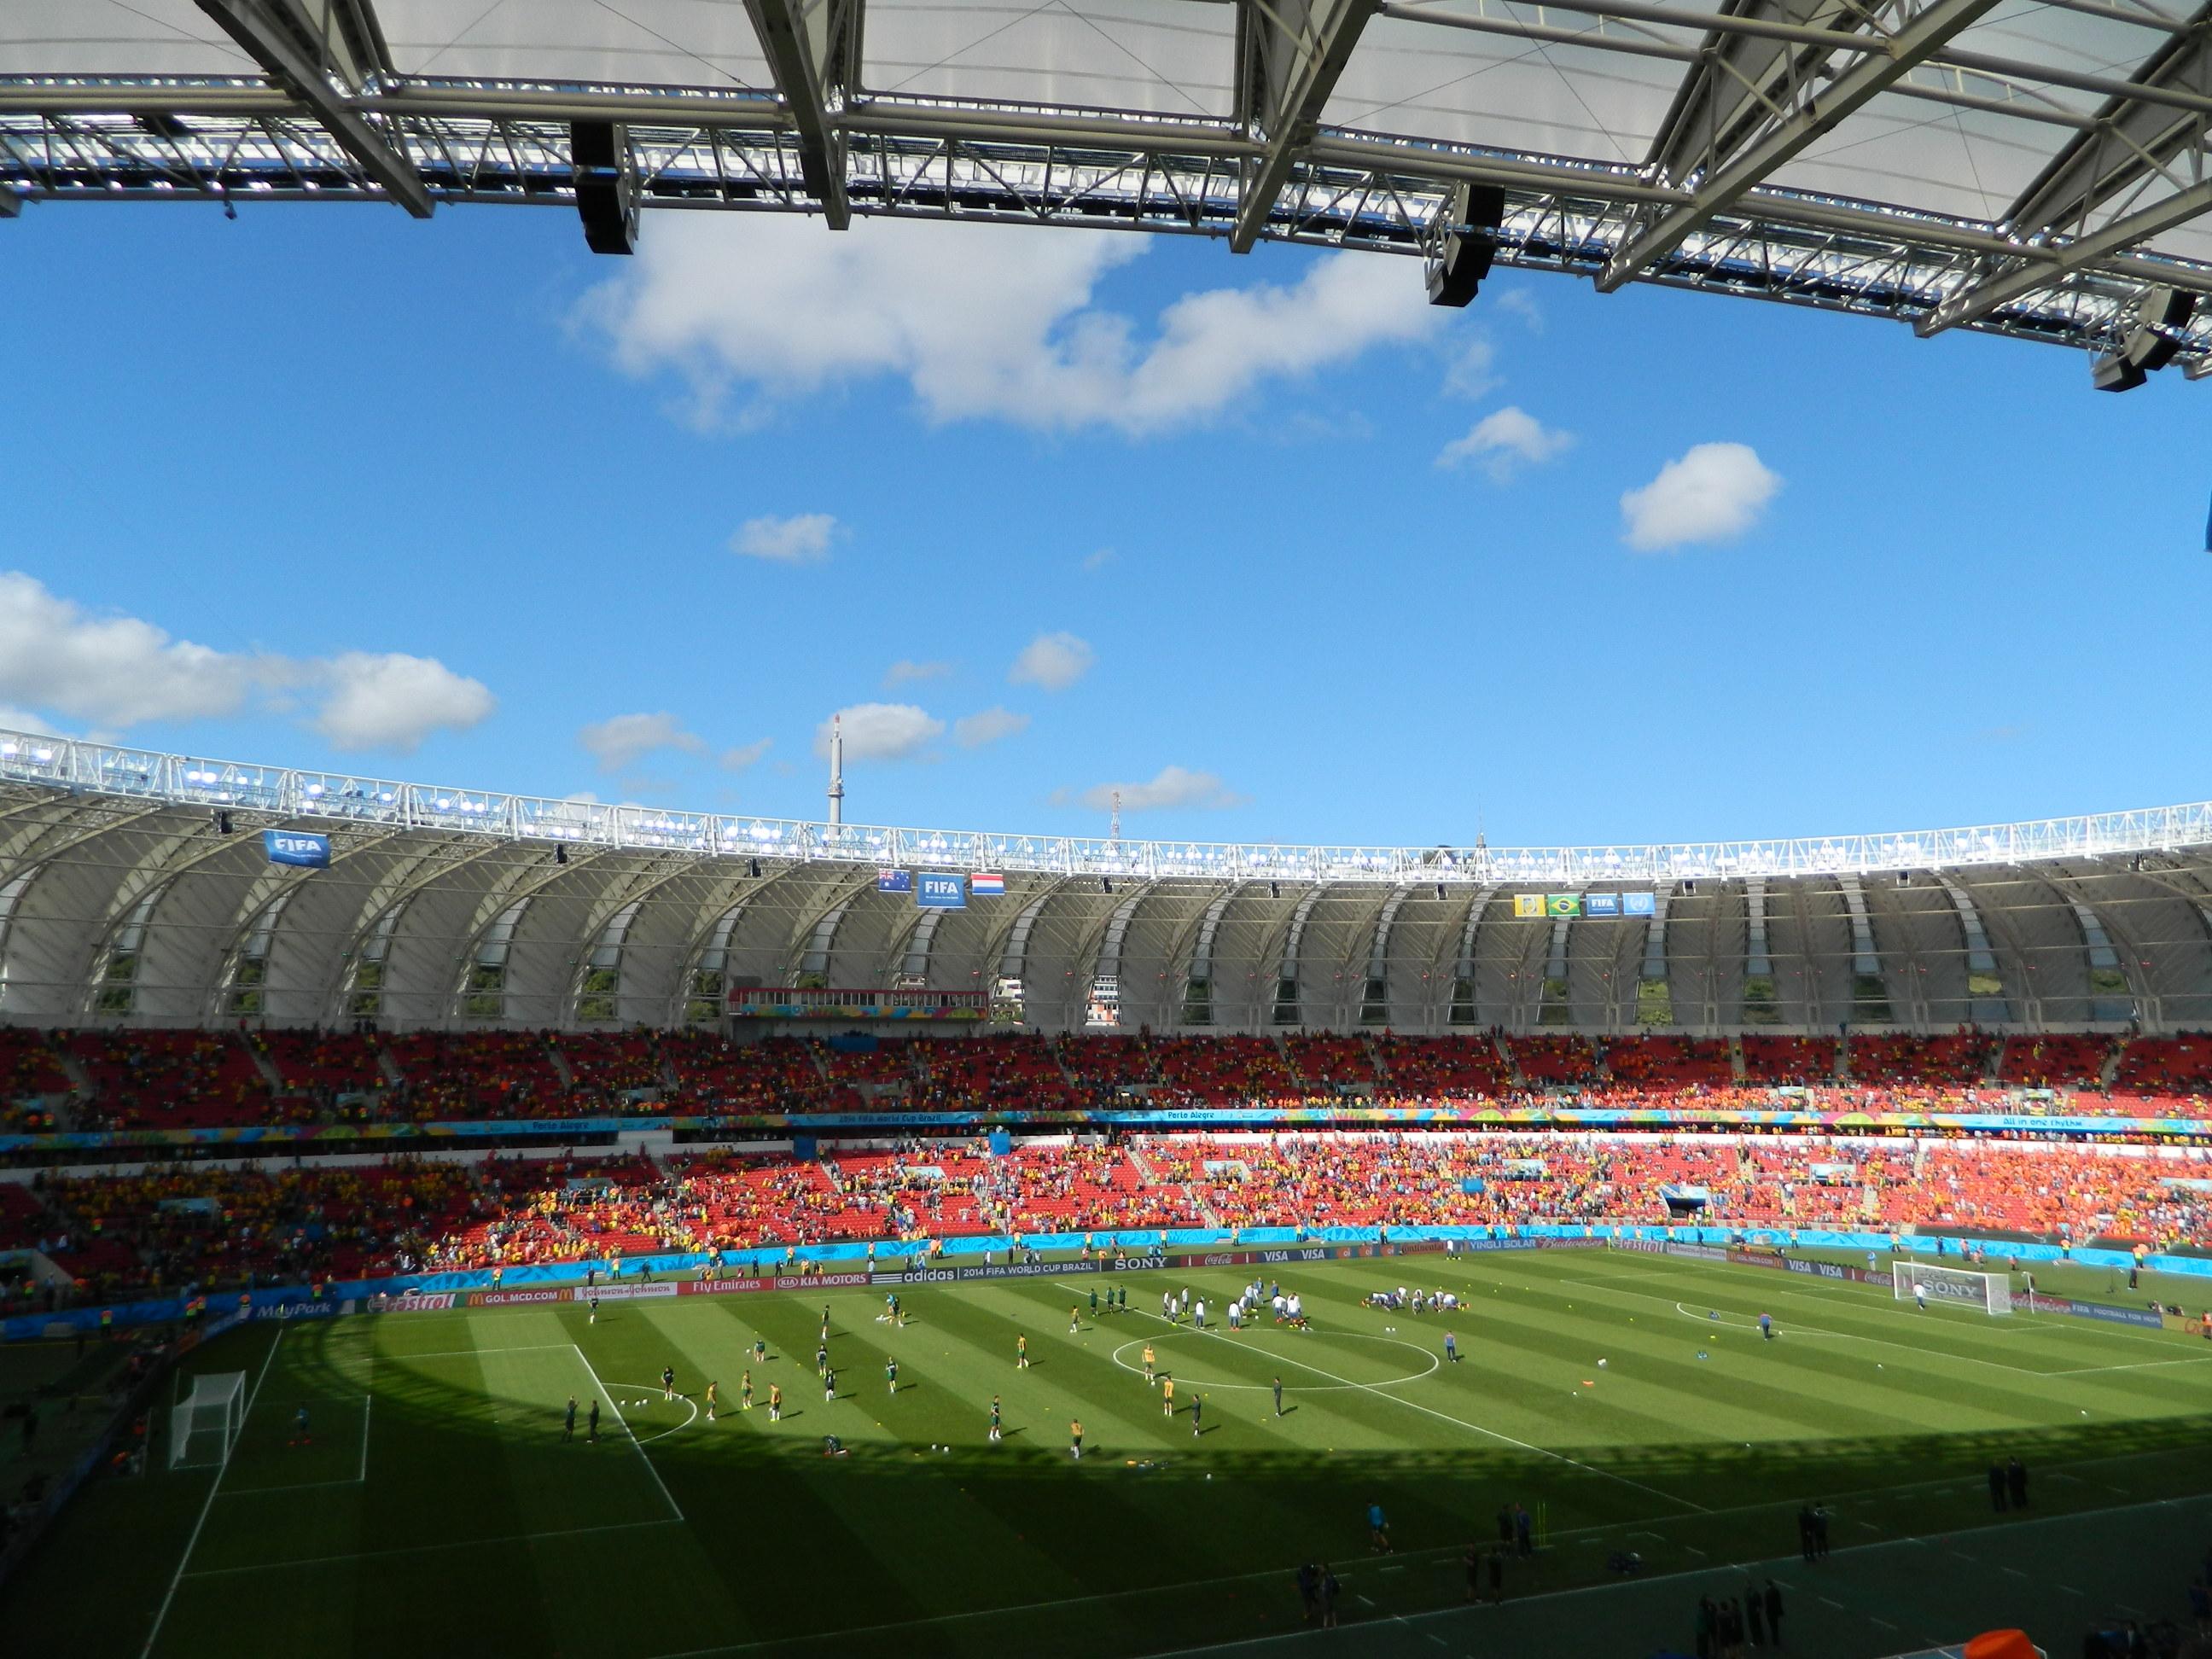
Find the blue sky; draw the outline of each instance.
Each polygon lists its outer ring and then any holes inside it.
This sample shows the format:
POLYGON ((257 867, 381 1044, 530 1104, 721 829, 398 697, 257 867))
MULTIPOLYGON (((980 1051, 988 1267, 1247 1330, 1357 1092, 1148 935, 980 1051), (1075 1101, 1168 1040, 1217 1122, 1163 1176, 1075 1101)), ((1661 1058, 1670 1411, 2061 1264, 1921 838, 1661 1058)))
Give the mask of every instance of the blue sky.
POLYGON ((842 239, 807 221, 649 213, 639 259, 593 259, 567 212, 264 207, 246 211, 34 205, 0 231, 0 293, 15 323, 0 397, 13 464, 1 541, 0 710, 157 747, 535 793, 815 817, 822 810, 821 721, 862 705, 848 779, 856 821, 1101 832, 1097 790, 1128 785, 1130 835, 1304 841, 1584 842, 1902 829, 2157 804, 2207 795, 2207 390, 2168 374, 2124 398, 2093 394, 2074 354, 1743 301, 1500 272, 1465 313, 1431 313, 1413 261, 1049 231, 864 224, 842 239))

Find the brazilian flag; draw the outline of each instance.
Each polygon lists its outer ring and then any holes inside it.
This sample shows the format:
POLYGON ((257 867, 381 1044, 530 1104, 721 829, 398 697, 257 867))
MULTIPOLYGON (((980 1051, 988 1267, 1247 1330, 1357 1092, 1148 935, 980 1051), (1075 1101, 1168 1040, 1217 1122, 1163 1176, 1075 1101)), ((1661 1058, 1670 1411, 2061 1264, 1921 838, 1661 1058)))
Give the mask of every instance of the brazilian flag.
POLYGON ((1573 918, 1582 915, 1582 899, 1578 894, 1555 894, 1547 895, 1546 914, 1552 918, 1573 918))

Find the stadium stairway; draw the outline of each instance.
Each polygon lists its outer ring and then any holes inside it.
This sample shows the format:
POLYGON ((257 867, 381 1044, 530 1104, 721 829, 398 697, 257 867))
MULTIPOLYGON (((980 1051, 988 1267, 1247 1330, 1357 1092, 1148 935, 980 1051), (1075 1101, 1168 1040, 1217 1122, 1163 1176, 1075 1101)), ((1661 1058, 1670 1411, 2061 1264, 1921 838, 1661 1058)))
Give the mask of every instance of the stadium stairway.
POLYGON ((1727 1039, 1729 1057, 1732 1077, 1739 1085, 1745 1080, 1747 1074, 1740 1036, 1732 1033, 1727 1039))
POLYGON ((285 1089, 285 1082, 274 1060, 240 1033, 236 1039, 246 1051, 258 1072, 270 1090, 272 1096, 283 1093, 285 1089))

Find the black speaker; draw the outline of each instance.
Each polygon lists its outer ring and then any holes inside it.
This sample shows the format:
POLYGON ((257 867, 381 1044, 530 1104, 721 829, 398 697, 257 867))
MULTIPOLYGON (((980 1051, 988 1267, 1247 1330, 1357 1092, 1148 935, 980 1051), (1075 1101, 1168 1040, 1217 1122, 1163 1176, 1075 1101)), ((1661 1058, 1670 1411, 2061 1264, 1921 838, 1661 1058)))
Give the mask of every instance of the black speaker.
POLYGON ((1455 187, 1446 204, 1443 235, 1439 256, 1427 269, 1427 294, 1431 305, 1464 307, 1473 300, 1492 267, 1498 246, 1492 233, 1502 224, 1505 208, 1504 190, 1500 187, 1462 183, 1455 187))
POLYGON ((2134 389, 2146 384, 2148 371, 2120 353, 2105 353, 2094 357, 2092 366, 2093 388, 2100 392, 2118 392, 2134 389))
POLYGON ((2178 331, 2186 327, 2196 308, 2196 295, 2163 286, 2148 290, 2139 306, 2136 326, 2126 335, 2123 354, 2129 362, 2146 372, 2155 371, 2169 364, 2180 351, 2182 341, 2155 331, 2161 328, 2178 331))
POLYGON ((626 165, 626 132, 623 124, 606 121, 578 121, 571 123, 571 149, 577 207, 589 247, 597 253, 628 255, 634 252, 638 230, 638 208, 635 185, 626 165))

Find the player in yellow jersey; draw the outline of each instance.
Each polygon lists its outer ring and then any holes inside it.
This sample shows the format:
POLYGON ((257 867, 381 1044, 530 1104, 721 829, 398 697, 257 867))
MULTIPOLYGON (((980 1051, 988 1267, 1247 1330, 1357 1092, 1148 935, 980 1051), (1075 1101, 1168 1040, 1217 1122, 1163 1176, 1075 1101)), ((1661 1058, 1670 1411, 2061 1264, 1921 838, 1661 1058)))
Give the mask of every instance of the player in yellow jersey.
POLYGON ((1175 1413, 1174 1395, 1175 1388, 1173 1377, 1170 1374, 1163 1376, 1160 1382, 1163 1389, 1164 1414, 1171 1418, 1175 1413))
POLYGON ((1148 1342, 1143 1351, 1144 1376, 1149 1386, 1156 1383, 1155 1366, 1156 1358, 1152 1346, 1148 1342))

